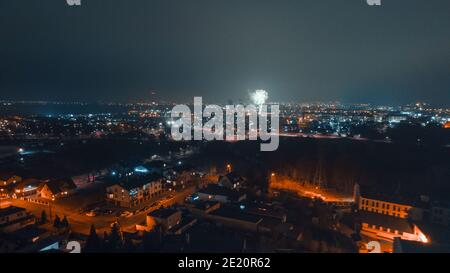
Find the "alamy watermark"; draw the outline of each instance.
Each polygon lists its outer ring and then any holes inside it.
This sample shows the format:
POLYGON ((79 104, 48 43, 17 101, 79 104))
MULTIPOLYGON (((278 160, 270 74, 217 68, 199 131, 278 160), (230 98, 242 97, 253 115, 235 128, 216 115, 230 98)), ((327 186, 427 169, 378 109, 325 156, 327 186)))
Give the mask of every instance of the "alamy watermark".
POLYGON ((240 140, 258 140, 258 136, 263 142, 260 147, 261 151, 273 151, 277 149, 279 145, 279 104, 270 104, 270 113, 267 104, 253 105, 229 105, 225 106, 225 121, 223 108, 217 105, 207 105, 203 108, 202 97, 194 97, 194 113, 192 113, 190 108, 186 105, 178 105, 174 106, 171 112, 172 119, 178 119, 171 122, 171 135, 174 140, 225 140, 229 141, 240 140), (204 124, 204 119, 208 119, 204 124))
POLYGON ((366 3, 371 6, 381 6, 381 0, 366 0, 366 3))
POLYGON ((72 6, 81 6, 81 0, 66 0, 67 5, 72 6))

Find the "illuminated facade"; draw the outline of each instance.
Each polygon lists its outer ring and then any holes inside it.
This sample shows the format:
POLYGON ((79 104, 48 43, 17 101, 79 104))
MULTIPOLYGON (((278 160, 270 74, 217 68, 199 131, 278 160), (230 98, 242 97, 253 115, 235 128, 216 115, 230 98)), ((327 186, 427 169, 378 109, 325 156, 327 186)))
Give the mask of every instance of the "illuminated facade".
POLYGON ((38 191, 39 186, 43 183, 43 182, 37 179, 29 178, 27 178, 18 183, 13 187, 13 191, 12 196, 13 198, 17 198, 24 197, 36 194, 38 191))
POLYGON ((122 182, 108 187, 107 190, 107 201, 117 206, 124 207, 133 207, 138 205, 160 195, 163 191, 162 182, 162 178, 154 176, 147 176, 149 177, 144 177, 122 182))
POLYGON ((395 238, 399 238, 403 240, 414 241, 426 243, 430 241, 426 234, 421 230, 417 224, 410 222, 406 219, 379 214, 371 212, 362 211, 359 215, 361 223, 361 235, 368 237, 371 240, 380 240, 385 242, 390 247, 384 251, 392 252, 393 243, 395 238))
POLYGON ((450 121, 444 124, 444 128, 449 129, 450 129, 450 121))
POLYGON ((393 196, 387 196, 374 193, 361 192, 360 186, 356 183, 354 187, 353 199, 356 204, 359 211, 371 212, 373 213, 390 216, 403 219, 407 219, 407 218, 418 221, 422 221, 424 210, 420 207, 412 205, 410 201, 405 201, 404 199, 393 196))
POLYGON ((414 241, 428 243, 430 240, 414 221, 423 221, 424 209, 419 207, 407 204, 403 199, 394 197, 384 196, 377 194, 366 194, 362 195, 358 185, 355 185, 354 198, 358 208, 358 217, 361 224, 361 229, 360 233, 371 241, 381 241, 385 242, 383 251, 388 252, 393 252, 393 243, 395 238, 399 238, 403 240, 414 241))
POLYGON ((39 193, 41 197, 46 199, 55 200, 61 198, 66 197, 74 193, 76 189, 76 186, 72 179, 68 178, 69 179, 62 179, 52 180, 44 184, 42 188, 40 189, 39 193))
POLYGON ((400 204, 398 203, 390 202, 362 197, 360 197, 358 207, 359 210, 377 213, 387 215, 404 219, 408 217, 409 212, 413 207, 409 205, 400 204))

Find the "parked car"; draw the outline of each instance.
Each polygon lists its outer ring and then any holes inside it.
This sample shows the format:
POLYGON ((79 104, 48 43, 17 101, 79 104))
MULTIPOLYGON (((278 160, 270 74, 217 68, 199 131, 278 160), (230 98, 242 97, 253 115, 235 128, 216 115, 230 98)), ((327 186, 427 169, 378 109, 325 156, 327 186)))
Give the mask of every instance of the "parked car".
POLYGON ((133 215, 133 213, 128 211, 125 211, 121 213, 120 216, 123 217, 129 217, 133 215))
POLYGON ((86 216, 91 217, 95 217, 97 215, 95 211, 93 210, 92 210, 88 212, 87 211, 86 216))
POLYGON ((113 214, 113 211, 108 209, 99 209, 98 212, 100 214, 106 215, 110 215, 113 214))

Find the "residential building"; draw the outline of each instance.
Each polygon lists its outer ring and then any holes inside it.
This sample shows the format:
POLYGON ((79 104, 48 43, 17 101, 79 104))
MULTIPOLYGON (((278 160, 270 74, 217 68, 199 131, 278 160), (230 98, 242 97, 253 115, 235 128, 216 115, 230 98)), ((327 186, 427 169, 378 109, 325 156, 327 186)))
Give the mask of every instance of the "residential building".
POLYGON ((232 189, 238 189, 244 186, 245 182, 245 180, 243 177, 239 176, 235 173, 234 172, 230 172, 223 176, 220 176, 218 180, 218 184, 221 186, 226 187, 232 189))
POLYGON ((66 197, 74 193, 77 187, 71 178, 65 178, 61 179, 57 179, 51 180, 44 184, 40 190, 39 193, 41 197, 46 199, 55 200, 61 198, 66 197))
POLYGON ((207 187, 202 189, 198 191, 198 195, 201 201, 202 200, 209 200, 218 201, 222 203, 231 202, 240 202, 246 199, 246 195, 245 193, 238 190, 233 190, 227 187, 223 187, 216 184, 209 184, 207 187))
POLYGON ((12 193, 12 189, 15 185, 21 181, 23 179, 19 176, 9 172, 2 172, 4 173, 0 173, 0 197, 8 197, 12 193))
POLYGON ((39 188, 44 182, 41 180, 33 178, 27 178, 25 179, 24 179, 20 182, 15 184, 13 188, 12 189, 12 197, 15 198, 27 197, 28 196, 37 194, 39 188))
POLYGON ((107 187, 107 201, 117 206, 124 207, 134 207, 160 195, 164 191, 162 186, 163 180, 161 175, 155 174, 144 176, 137 176, 125 179, 120 182, 107 187))
POLYGON ((12 184, 14 184, 19 182, 23 179, 21 177, 12 173, 6 172, 2 173, 0 173, 0 187, 6 187, 12 184))
POLYGON ((408 213, 412 206, 398 203, 393 201, 386 201, 378 199, 366 197, 361 197, 358 205, 358 209, 364 211, 378 213, 400 218, 404 219, 408 217, 408 213))
POLYGON ((242 210, 228 207, 220 207, 220 208, 211 212, 206 214, 205 218, 216 222, 228 227, 257 232, 258 230, 258 225, 263 219, 263 217, 244 213, 242 210))
MULTIPOLYGON (((411 222, 407 219, 373 212, 364 211, 360 211, 358 215, 361 225, 361 235, 366 236, 374 240, 381 240, 391 245, 396 237, 398 237, 404 240, 416 241, 426 243, 430 242, 427 236, 416 223, 411 222)), ((386 251, 392 252, 392 247, 386 251)))
POLYGON ((205 200, 207 201, 197 200, 190 204, 187 204, 187 207, 192 214, 198 217, 204 217, 209 213, 220 208, 221 204, 221 203, 217 201, 213 201, 205 200))
POLYGON ((449 226, 450 222, 450 206, 444 203, 441 202, 437 202, 432 205, 431 210, 431 223, 445 226, 449 226))
POLYGON ((153 230, 156 226, 160 225, 162 228, 163 232, 166 232, 170 230, 177 225, 181 223, 182 218, 182 214, 180 210, 169 208, 161 208, 159 209, 154 211, 148 214, 146 218, 146 223, 147 227, 149 230, 153 230))
POLYGON ((417 221, 422 221, 424 217, 424 213, 426 209, 422 203, 423 202, 417 201, 409 200, 405 198, 380 194, 366 191, 367 192, 360 192, 359 186, 355 184, 354 197, 358 210, 376 213, 404 219, 408 218, 417 221))
POLYGON ((34 224, 35 220, 34 216, 27 212, 26 209, 14 206, 10 206, 5 208, 0 208, 0 232, 8 233, 13 232, 29 225, 34 224))

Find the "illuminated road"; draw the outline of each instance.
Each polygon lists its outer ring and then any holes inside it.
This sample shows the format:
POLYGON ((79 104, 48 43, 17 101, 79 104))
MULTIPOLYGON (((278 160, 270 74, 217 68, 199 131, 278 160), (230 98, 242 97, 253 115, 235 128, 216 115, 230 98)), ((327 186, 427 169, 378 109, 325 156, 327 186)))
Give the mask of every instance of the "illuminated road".
MULTIPOLYGON (((294 132, 281 132, 277 134, 273 133, 270 133, 271 136, 285 137, 294 138, 304 138, 325 139, 346 139, 358 141, 369 141, 385 143, 391 143, 391 141, 386 139, 380 140, 374 140, 366 138, 360 137, 353 137, 333 135, 315 134, 310 134, 294 132)), ((237 141, 237 137, 235 135, 233 139, 227 139, 227 141, 232 142, 233 142, 237 141)), ((200 131, 207 131, 204 129, 195 129, 193 130, 200 131)))
POLYGON ((90 227, 93 223, 98 233, 101 234, 105 231, 110 231, 110 225, 117 220, 122 226, 123 230, 128 230, 130 231, 134 229, 135 225, 145 221, 146 215, 160 206, 170 206, 177 203, 182 203, 186 197, 195 191, 195 187, 191 186, 179 192, 173 193, 174 197, 170 199, 164 199, 164 195, 161 199, 158 206, 129 217, 118 217, 111 215, 101 215, 93 217, 89 217, 84 214, 79 213, 79 207, 59 205, 56 203, 50 206, 32 203, 27 201, 14 199, 9 199, 12 205, 24 208, 38 218, 40 218, 42 211, 45 210, 49 221, 51 217, 53 220, 56 214, 62 219, 65 215, 69 222, 72 231, 84 234, 89 234, 90 227))
MULTIPOLYGON (((391 143, 391 141, 386 139, 382 140, 374 140, 366 138, 360 137, 346 137, 335 135, 329 135, 315 134, 295 133, 279 133, 278 136, 283 137, 290 137, 305 138, 326 139, 348 139, 358 141, 369 141, 387 143, 391 143)), ((274 135, 276 134, 271 134, 274 135)))
POLYGON ((275 176, 270 178, 269 186, 271 190, 283 190, 297 193, 300 196, 311 198, 317 198, 321 199, 326 202, 353 202, 352 196, 344 194, 334 191, 330 189, 323 189, 309 185, 305 184, 303 185, 297 181, 287 177, 275 176))
POLYGON ((135 230, 135 225, 145 222, 147 214, 157 209, 161 206, 171 206, 175 204, 181 204, 184 202, 185 198, 195 192, 195 186, 191 186, 177 193, 170 199, 160 199, 159 205, 150 209, 137 214, 130 217, 119 217, 119 223, 124 231, 129 231, 131 232, 135 230))

